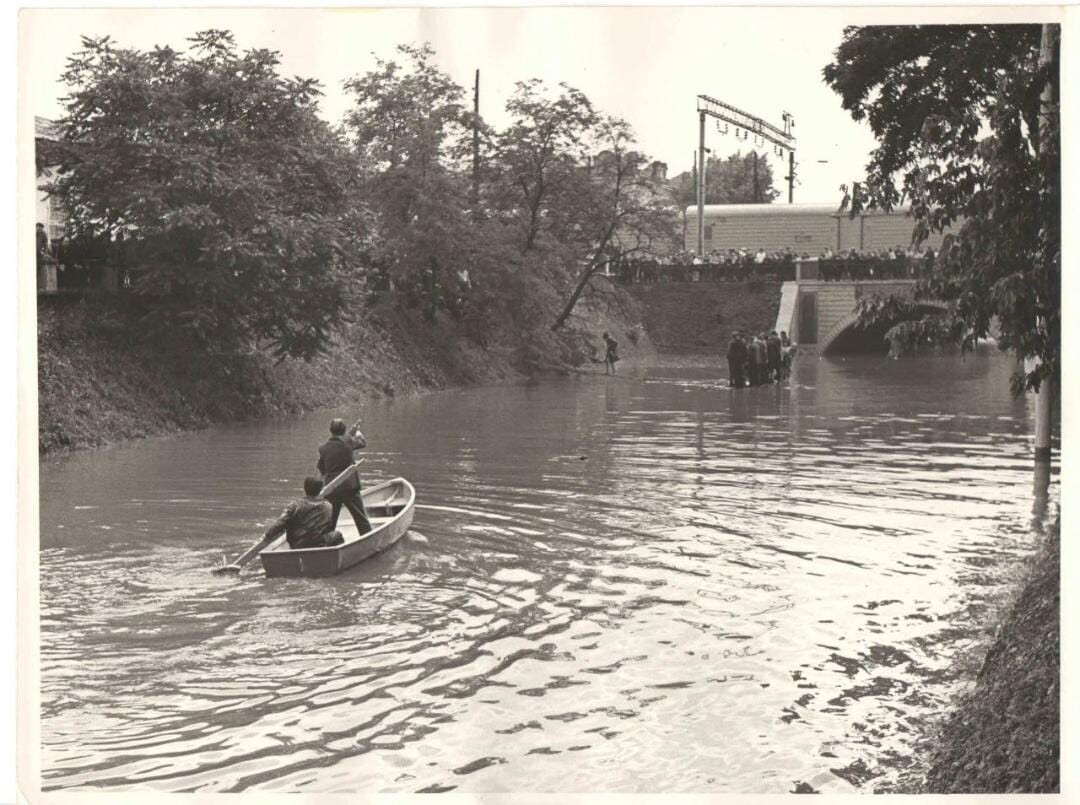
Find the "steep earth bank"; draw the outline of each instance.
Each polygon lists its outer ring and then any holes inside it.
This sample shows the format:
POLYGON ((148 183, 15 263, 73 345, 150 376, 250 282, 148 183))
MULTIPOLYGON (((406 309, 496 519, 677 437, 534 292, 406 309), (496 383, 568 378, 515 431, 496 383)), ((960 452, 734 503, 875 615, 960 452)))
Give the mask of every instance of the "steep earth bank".
POLYGON ((628 291, 641 304, 644 325, 650 339, 660 350, 676 352, 725 352, 732 332, 759 332, 773 329, 779 309, 781 293, 780 283, 763 281, 729 282, 679 282, 629 286, 628 291))
POLYGON ((923 790, 930 793, 1050 793, 1060 791, 1060 522, 1050 531, 1014 601, 1007 608, 971 688, 961 696, 945 718, 929 752, 929 768, 923 790))
POLYGON ((42 454, 100 446, 149 435, 197 429, 213 424, 330 407, 356 400, 416 393, 450 387, 516 381, 546 367, 586 367, 599 357, 600 335, 607 328, 620 342, 621 354, 632 362, 651 350, 641 333, 639 306, 622 290, 607 287, 604 293, 582 300, 571 323, 556 335, 547 328, 555 316, 542 305, 534 313, 536 320, 524 329, 501 321, 490 331, 485 348, 466 337, 459 323, 442 319, 429 324, 415 311, 403 309, 395 298, 384 298, 339 335, 327 354, 309 363, 288 359, 277 364, 269 355, 256 352, 226 360, 215 359, 191 349, 149 344, 126 328, 109 327, 109 300, 47 298, 38 305, 39 450, 42 454))

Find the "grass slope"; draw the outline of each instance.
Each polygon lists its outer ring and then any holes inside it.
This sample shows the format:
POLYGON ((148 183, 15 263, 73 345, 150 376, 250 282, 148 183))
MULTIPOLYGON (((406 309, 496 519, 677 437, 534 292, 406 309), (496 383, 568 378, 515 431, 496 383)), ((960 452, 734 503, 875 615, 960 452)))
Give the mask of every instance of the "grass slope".
POLYGON ((659 349, 670 351, 725 353, 731 334, 736 331, 751 332, 769 331, 774 327, 780 304, 780 282, 747 281, 738 283, 688 282, 630 286, 628 290, 642 306, 644 326, 649 336, 659 349))
POLYGON ((1059 792, 1060 712, 1060 525, 1054 527, 1013 604, 1009 608, 988 651, 973 688, 959 699, 945 720, 931 750, 926 789, 931 793, 1048 793, 1059 792))

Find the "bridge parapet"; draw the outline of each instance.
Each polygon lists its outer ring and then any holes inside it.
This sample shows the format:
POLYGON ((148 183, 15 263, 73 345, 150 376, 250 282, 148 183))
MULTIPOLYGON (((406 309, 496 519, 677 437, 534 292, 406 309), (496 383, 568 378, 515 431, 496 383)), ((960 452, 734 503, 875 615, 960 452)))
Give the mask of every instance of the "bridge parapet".
POLYGON ((860 299, 874 295, 912 297, 917 280, 896 278, 880 279, 822 279, 818 273, 816 261, 801 261, 797 266, 796 281, 783 284, 781 305, 775 329, 788 331, 799 345, 825 351, 839 335, 855 323, 857 306, 860 299))

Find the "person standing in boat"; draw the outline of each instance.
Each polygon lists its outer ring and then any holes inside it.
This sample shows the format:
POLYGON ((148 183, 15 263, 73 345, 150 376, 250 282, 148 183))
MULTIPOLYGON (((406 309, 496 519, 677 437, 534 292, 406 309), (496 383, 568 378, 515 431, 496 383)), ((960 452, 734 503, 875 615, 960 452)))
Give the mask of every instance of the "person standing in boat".
POLYGON ((332 508, 331 504, 319 496, 324 483, 320 478, 308 476, 304 482, 304 497, 290 502, 276 521, 267 528, 264 534, 263 543, 267 544, 285 532, 288 543, 291 549, 326 547, 343 544, 344 538, 342 534, 332 528, 330 521, 332 508))
MULTIPOLYGON (((330 422, 330 439, 319 447, 319 457, 317 468, 322 475, 324 484, 328 484, 354 463, 354 451, 365 448, 367 444, 363 435, 359 430, 360 419, 350 430, 343 419, 336 418, 330 422)), ((361 485, 356 472, 351 477, 330 493, 325 499, 332 505, 329 526, 331 530, 335 529, 342 506, 348 509, 356 524, 359 534, 365 534, 372 529, 364 507, 361 492, 361 485)))

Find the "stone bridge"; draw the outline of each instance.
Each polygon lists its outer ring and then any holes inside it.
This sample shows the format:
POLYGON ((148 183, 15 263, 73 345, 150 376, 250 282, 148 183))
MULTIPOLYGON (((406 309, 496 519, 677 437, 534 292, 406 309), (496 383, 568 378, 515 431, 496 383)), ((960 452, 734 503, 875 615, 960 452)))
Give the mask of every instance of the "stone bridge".
MULTIPOLYGON (((781 300, 775 328, 779 332, 785 330, 800 347, 815 348, 819 353, 871 349, 881 349, 884 333, 856 330, 858 301, 864 297, 875 295, 887 296, 891 295, 912 297, 916 283, 915 279, 836 279, 824 280, 817 277, 815 261, 801 261, 798 266, 795 281, 782 283, 781 300)), ((925 308, 943 308, 940 303, 925 302, 925 308)))

